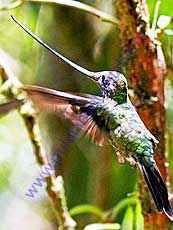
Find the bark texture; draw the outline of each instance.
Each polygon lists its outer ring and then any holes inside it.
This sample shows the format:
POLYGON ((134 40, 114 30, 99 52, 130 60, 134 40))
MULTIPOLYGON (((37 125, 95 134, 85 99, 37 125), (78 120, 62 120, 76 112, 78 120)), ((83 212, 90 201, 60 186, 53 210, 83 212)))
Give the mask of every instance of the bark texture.
MULTIPOLYGON (((151 132, 160 142, 158 146, 155 150, 155 159, 165 181, 169 182, 168 170, 165 166, 166 159, 165 152, 165 120, 164 97, 164 82, 166 71, 165 61, 160 42, 156 39, 152 38, 152 31, 150 30, 149 19, 149 15, 146 1, 138 0, 139 1, 123 0, 117 0, 116 5, 117 13, 120 20, 120 37, 122 42, 123 52, 123 58, 119 66, 119 70, 123 71, 128 77, 129 85, 133 92, 132 100, 137 109, 139 114, 146 126, 151 132)), ((167 219, 166 215, 160 215, 155 209, 154 203, 150 196, 146 185, 144 182, 142 177, 139 178, 139 192, 145 218, 145 230, 154 229, 166 229, 167 219)))

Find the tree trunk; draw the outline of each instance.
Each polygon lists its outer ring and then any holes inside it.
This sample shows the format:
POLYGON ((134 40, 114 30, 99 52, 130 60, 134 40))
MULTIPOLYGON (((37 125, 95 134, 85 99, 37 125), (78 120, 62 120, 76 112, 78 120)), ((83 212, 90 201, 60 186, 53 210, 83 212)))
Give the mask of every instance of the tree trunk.
MULTIPOLYGON (((120 37, 122 41, 123 51, 123 58, 119 64, 119 70, 123 71, 128 77, 129 85, 132 90, 133 94, 132 100, 137 109, 139 114, 146 126, 159 141, 159 145, 155 151, 155 159, 165 181, 169 182, 168 170, 165 166, 166 159, 165 154, 165 120, 164 97, 164 80, 166 72, 166 67, 162 50, 158 41, 151 38, 151 30, 149 30, 149 15, 146 1, 117 0, 116 5, 117 13, 120 20, 120 37)), ((139 193, 142 204, 145 221, 145 230, 154 229, 160 230, 166 229, 167 216, 161 215, 156 211, 153 201, 150 196, 146 185, 143 181, 143 179, 140 175, 139 182, 139 193)))

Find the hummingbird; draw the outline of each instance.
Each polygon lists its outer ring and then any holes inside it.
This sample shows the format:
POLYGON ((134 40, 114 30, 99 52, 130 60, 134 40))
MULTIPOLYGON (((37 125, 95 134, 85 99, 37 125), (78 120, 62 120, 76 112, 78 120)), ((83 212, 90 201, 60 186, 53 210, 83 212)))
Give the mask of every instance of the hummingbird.
POLYGON ((78 65, 54 50, 43 41, 39 37, 33 33, 20 22, 12 16, 12 19, 24 30, 38 42, 52 53, 75 69, 94 81, 100 88, 102 96, 98 96, 85 94, 80 94, 64 92, 59 91, 43 87, 35 86, 24 86, 24 89, 36 105, 39 108, 43 111, 52 112, 71 120, 74 125, 78 125, 84 133, 90 137, 96 144, 102 146, 105 144, 109 144, 113 146, 118 157, 119 163, 125 163, 126 159, 132 165, 138 165, 143 175, 158 211, 166 214, 170 220, 173 220, 173 212, 168 197, 168 192, 154 158, 154 147, 158 144, 158 140, 154 137, 146 127, 131 102, 128 95, 128 87, 126 78, 122 73, 114 71, 110 71, 92 72, 78 65))

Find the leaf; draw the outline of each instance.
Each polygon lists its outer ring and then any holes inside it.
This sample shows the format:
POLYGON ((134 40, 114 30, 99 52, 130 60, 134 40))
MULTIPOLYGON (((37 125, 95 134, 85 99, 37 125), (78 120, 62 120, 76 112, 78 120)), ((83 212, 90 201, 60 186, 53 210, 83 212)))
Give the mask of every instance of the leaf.
POLYGON ((7 189, 9 186, 9 178, 11 174, 11 170, 12 172, 11 167, 13 166, 9 163, 5 162, 6 163, 1 163, 0 166, 0 179, 1 177, 0 184, 0 190, 2 193, 2 190, 7 189))
POLYGON ((165 32, 165 33, 170 36, 173 36, 173 30, 169 29, 167 29, 163 31, 165 32))
POLYGON ((122 230, 134 230, 133 226, 133 222, 134 216, 133 210, 131 206, 129 206, 126 211, 125 214, 124 218, 122 222, 122 230))
POLYGON ((137 204, 135 210, 135 229, 138 230, 144 230, 144 218, 142 212, 142 210, 140 202, 137 202, 137 204))
POLYGON ((114 219, 115 219, 118 214, 125 208, 129 205, 134 205, 138 202, 138 198, 135 196, 131 196, 133 197, 128 197, 123 199, 114 207, 112 211, 112 215, 111 218, 114 219))
POLYGON ((166 28, 169 24, 171 20, 171 17, 170 16, 162 15, 161 15, 158 20, 157 23, 158 27, 162 29, 166 28))
MULTIPOLYGON (((161 3, 159 9, 159 15, 165 15, 172 16, 172 7, 169 6, 172 6, 172 0, 166 0, 166 5, 164 1, 161 1, 161 3)), ((151 18, 151 21, 153 21, 154 17, 154 15, 156 4, 157 1, 149 0, 151 1, 147 1, 150 14, 151 18)))
POLYGON ((110 15, 107 13, 97 9, 91 6, 86 4, 79 1, 69 0, 63 1, 65 0, 32 0, 32 2, 50 3, 57 4, 64 6, 66 6, 81 10, 82 11, 87 12, 98 17, 98 18, 102 18, 100 19, 105 22, 109 22, 115 24, 119 24, 119 20, 111 15, 110 15))
POLYGON ((118 223, 110 224, 95 223, 93 224, 88 225, 83 229, 86 230, 118 230, 120 229, 120 225, 118 223))
POLYGON ((69 211, 71 216, 73 216, 85 213, 92 213, 102 218, 103 218, 104 214, 102 210, 92 205, 85 204, 83 205, 79 205, 74 207, 69 211))

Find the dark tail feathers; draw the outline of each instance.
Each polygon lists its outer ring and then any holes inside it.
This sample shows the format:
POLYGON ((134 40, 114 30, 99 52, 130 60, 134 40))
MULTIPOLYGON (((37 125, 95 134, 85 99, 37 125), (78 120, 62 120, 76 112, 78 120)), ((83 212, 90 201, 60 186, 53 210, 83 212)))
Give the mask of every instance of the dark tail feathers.
POLYGON ((162 177, 158 168, 154 162, 154 165, 152 166, 147 166, 140 162, 140 167, 144 176, 145 179, 153 198, 159 212, 160 212, 164 211, 165 213, 169 218, 169 219, 173 221, 173 211, 170 205, 168 198, 168 192, 165 184, 163 181, 162 177))

